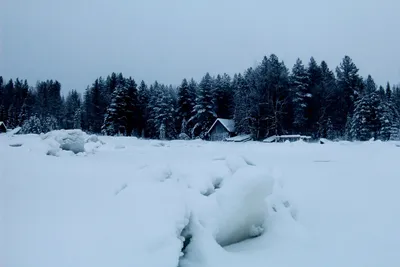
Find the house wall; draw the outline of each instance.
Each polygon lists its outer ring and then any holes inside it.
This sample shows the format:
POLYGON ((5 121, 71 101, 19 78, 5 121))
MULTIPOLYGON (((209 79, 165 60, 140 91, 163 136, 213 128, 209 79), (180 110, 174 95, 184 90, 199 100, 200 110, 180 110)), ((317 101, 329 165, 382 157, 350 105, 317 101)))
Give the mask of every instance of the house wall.
POLYGON ((210 132, 210 140, 213 141, 222 141, 227 138, 230 137, 230 134, 223 125, 219 122, 218 121, 210 132))

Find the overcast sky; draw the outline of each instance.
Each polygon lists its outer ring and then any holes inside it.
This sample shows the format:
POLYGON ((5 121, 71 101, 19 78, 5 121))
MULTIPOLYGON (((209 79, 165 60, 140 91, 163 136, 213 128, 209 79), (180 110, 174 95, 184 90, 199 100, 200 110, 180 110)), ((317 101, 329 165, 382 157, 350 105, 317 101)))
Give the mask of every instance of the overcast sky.
POLYGON ((99 76, 105 76, 114 71, 147 82, 159 81, 164 83, 179 84, 183 78, 201 78, 207 71, 212 74, 240 72, 262 60, 262 56, 274 53, 291 68, 298 56, 306 63, 312 55, 317 61, 326 60, 330 68, 334 69, 345 55, 349 55, 360 69, 361 75, 371 74, 377 83, 400 83, 400 0, 282 0, 72 0, 0 0, 0 74, 6 78, 26 78, 32 86, 37 80, 56 79, 62 83, 64 92, 71 89, 82 91, 99 76))

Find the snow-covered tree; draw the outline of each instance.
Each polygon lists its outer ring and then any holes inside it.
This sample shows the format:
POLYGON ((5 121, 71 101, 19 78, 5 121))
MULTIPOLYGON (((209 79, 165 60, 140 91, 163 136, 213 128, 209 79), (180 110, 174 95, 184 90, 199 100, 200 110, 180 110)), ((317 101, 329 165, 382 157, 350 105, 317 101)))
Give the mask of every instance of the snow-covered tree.
POLYGON ((337 82, 339 90, 340 90, 342 106, 340 115, 341 119, 338 119, 338 123, 340 123, 344 126, 346 122, 346 117, 352 117, 355 103, 361 96, 363 87, 362 80, 358 73, 359 70, 353 62, 349 56, 345 56, 340 66, 336 68, 337 78, 337 82))
MULTIPOLYGON (((77 120, 76 113, 79 109, 79 113, 80 113, 81 105, 81 98, 80 94, 75 90, 73 90, 68 93, 65 103, 65 128, 69 129, 76 128, 77 120)), ((81 123, 79 121, 79 129, 81 123)))
POLYGON ((352 139, 357 140, 364 141, 368 140, 373 137, 377 138, 380 126, 379 119, 379 110, 380 100, 376 93, 372 93, 368 95, 364 95, 361 99, 359 99, 356 103, 353 115, 351 120, 350 127, 350 135, 352 139))
POLYGON ((138 133, 139 131, 141 137, 146 137, 148 136, 147 129, 147 125, 149 118, 149 113, 150 113, 148 105, 149 105, 149 101, 150 95, 149 90, 145 82, 142 80, 139 86, 138 95, 138 100, 139 118, 138 133))
POLYGON ((111 103, 107 110, 102 128, 102 133, 108 135, 115 135, 119 134, 126 135, 127 127, 127 109, 129 101, 128 91, 126 86, 122 85, 118 85, 112 95, 111 103))
POLYGON ((194 107, 194 114, 190 120, 190 121, 194 122, 194 126, 192 130, 192 135, 195 136, 204 137, 206 132, 207 132, 216 118, 216 115, 214 111, 213 94, 213 79, 208 72, 202 79, 200 83, 196 99, 196 104, 194 107))
POLYGON ((254 73, 252 69, 246 70, 245 77, 243 77, 242 74, 235 75, 233 82, 233 86, 235 91, 234 98, 234 114, 235 128, 238 134, 252 134, 255 129, 252 128, 252 123, 253 119, 252 114, 254 107, 252 104, 252 89, 249 83, 252 78, 254 78, 254 73))
POLYGON ((214 88, 213 92, 214 96, 215 110, 217 117, 221 118, 225 118, 230 119, 233 115, 233 106, 232 108, 233 100, 233 92, 231 86, 231 80, 228 74, 225 73, 224 75, 217 75, 216 79, 215 79, 213 88, 214 88))
POLYGON ((377 87, 372 77, 370 76, 372 75, 368 75, 368 76, 365 82, 365 94, 370 94, 376 91, 377 87))
POLYGON ((193 109, 195 105, 195 96, 196 98, 195 92, 189 87, 189 83, 184 78, 181 84, 178 88, 178 108, 177 112, 178 114, 178 118, 181 124, 181 128, 180 132, 188 134, 187 129, 187 122, 192 116, 193 109))
POLYGON ((381 101, 378 107, 378 116, 380 127, 379 131, 378 138, 383 141, 392 140, 398 140, 400 136, 399 137, 400 129, 400 118, 398 110, 388 101, 381 101))
POLYGON ((309 77, 307 72, 301 60, 298 58, 292 70, 292 74, 290 78, 291 86, 291 91, 294 117, 293 124, 296 130, 300 132, 300 133, 305 132, 306 121, 307 121, 306 115, 306 111, 308 102, 312 95, 309 91, 309 77))
POLYGON ((21 133, 26 134, 32 133, 34 134, 38 134, 42 133, 42 123, 39 117, 35 115, 34 115, 25 120, 21 128, 21 133))
POLYGON ((157 130, 158 128, 158 136, 163 136, 162 140, 163 139, 173 139, 176 137, 175 122, 175 117, 174 100, 171 94, 171 91, 166 88, 165 86, 161 86, 161 90, 156 101, 154 108, 155 117, 154 118, 154 123, 157 130))

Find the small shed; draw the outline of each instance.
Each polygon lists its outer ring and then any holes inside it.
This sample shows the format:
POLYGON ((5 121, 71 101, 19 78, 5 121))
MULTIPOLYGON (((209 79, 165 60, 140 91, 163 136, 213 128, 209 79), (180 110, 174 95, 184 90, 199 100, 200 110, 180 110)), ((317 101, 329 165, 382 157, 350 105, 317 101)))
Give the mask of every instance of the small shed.
POLYGON ((240 135, 236 136, 225 139, 226 142, 244 142, 251 141, 253 139, 251 135, 240 135))
POLYGON ((7 129, 3 121, 0 121, 0 133, 4 133, 8 130, 7 129))
POLYGON ((235 135, 235 125, 234 120, 228 119, 217 118, 206 134, 211 141, 222 141, 230 137, 236 136, 235 135))
POLYGON ((296 135, 282 135, 278 136, 274 135, 275 136, 271 136, 263 140, 263 142, 269 143, 282 142, 288 141, 293 142, 299 141, 301 140, 307 142, 308 142, 312 139, 311 138, 310 136, 296 135))

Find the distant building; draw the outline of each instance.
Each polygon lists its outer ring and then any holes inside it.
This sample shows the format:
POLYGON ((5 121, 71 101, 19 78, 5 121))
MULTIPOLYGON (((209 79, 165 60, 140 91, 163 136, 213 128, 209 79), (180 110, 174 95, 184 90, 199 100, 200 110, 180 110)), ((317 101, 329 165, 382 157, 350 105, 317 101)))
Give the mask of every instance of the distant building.
POLYGON ((0 121, 0 133, 4 133, 8 130, 7 129, 5 125, 4 122, 0 121))
POLYGON ((311 138, 310 136, 296 135, 282 135, 278 136, 274 135, 275 136, 271 136, 263 140, 263 142, 270 143, 281 142, 290 141, 288 142, 293 142, 302 140, 303 141, 308 142, 312 139, 311 138))
POLYGON ((245 142, 253 140, 252 135, 239 135, 237 136, 236 136, 225 139, 226 142, 245 142))
POLYGON ((227 119, 217 118, 206 134, 207 135, 209 140, 212 141, 223 141, 228 138, 235 136, 235 125, 234 120, 227 119))

